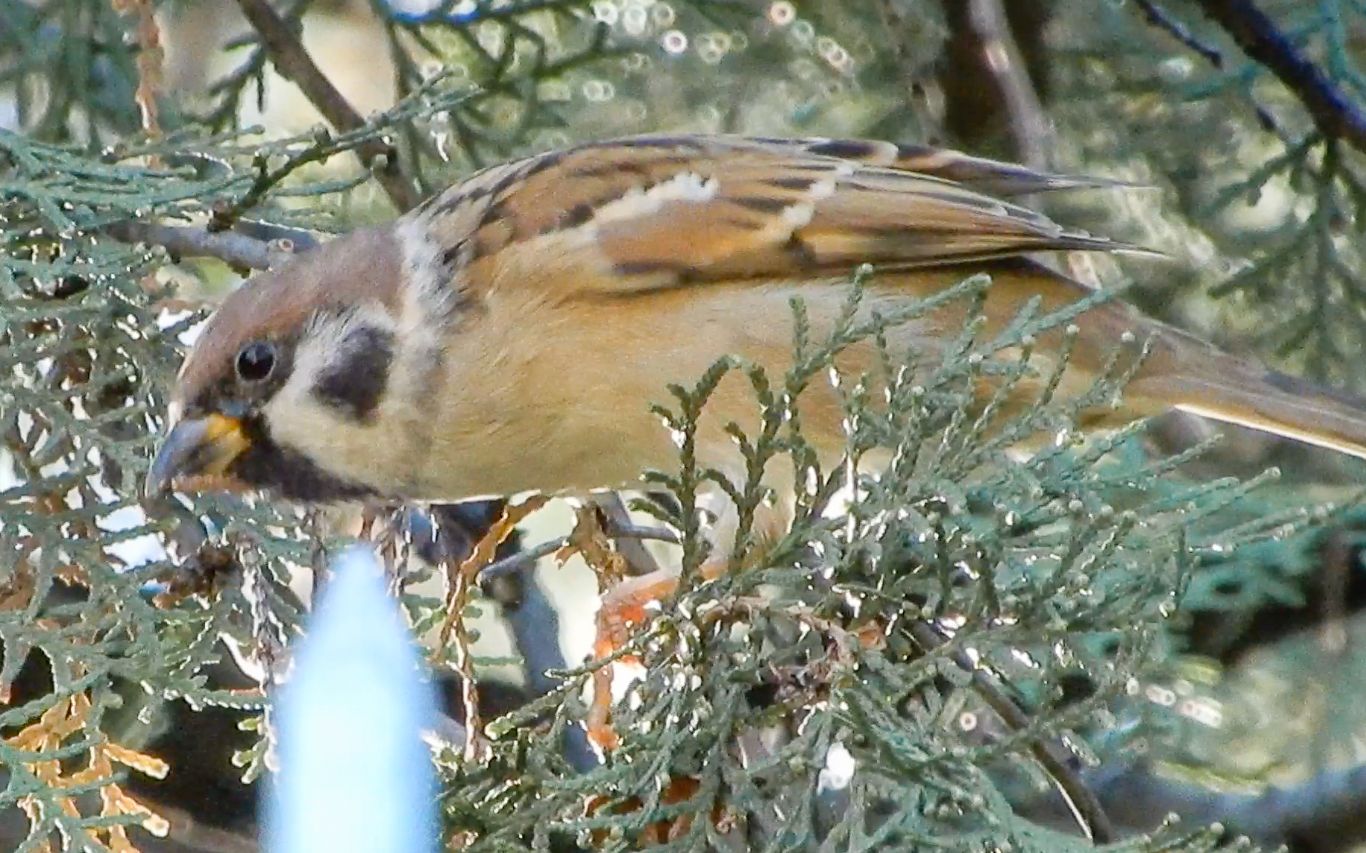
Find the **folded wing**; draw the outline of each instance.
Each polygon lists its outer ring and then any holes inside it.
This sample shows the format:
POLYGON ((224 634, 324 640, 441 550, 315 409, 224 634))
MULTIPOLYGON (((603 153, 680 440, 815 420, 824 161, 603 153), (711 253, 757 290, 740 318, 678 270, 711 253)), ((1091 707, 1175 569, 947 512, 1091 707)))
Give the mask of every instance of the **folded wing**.
POLYGON ((447 250, 447 260, 471 288, 519 283, 623 293, 702 282, 848 273, 865 261, 887 270, 956 265, 1049 250, 1135 251, 1134 247, 1063 227, 1038 213, 987 193, 1015 195, 1105 182, 1048 175, 1011 165, 940 150, 852 140, 769 140, 735 137, 653 136, 590 144, 501 166, 449 190, 419 210, 447 250))

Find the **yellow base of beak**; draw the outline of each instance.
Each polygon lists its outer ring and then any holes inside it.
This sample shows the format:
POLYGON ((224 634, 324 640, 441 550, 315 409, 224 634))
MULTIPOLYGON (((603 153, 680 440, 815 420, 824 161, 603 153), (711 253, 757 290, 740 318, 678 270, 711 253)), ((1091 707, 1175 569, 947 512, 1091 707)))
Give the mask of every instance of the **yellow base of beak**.
POLYGON ((154 497, 169 491, 179 483, 192 483, 201 488, 206 484, 235 484, 226 474, 229 467, 251 444, 239 419, 215 413, 204 417, 184 420, 175 425, 162 444, 149 470, 144 486, 144 494, 154 497))

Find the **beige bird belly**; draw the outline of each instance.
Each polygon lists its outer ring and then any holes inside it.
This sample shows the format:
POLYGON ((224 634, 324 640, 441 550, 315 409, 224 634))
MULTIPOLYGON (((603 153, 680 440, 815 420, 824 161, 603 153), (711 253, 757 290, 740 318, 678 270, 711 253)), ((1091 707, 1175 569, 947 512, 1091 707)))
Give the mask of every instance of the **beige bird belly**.
MULTIPOLYGON (((666 387, 673 382, 690 389, 722 355, 738 355, 764 366, 777 387, 793 361, 792 296, 804 300, 813 324, 812 341, 822 341, 843 306, 848 289, 823 283, 802 286, 706 286, 618 299, 533 307, 513 314, 495 305, 449 354, 453 366, 431 441, 433 459, 419 479, 429 500, 526 491, 573 492, 635 484, 643 469, 677 470, 680 439, 649 408, 649 402, 678 407, 666 387), (496 322, 503 316, 520 318, 520 322, 496 322)), ((738 370, 719 383, 697 428, 699 462, 739 475, 743 468, 734 442, 723 428, 732 420, 751 432, 758 428, 759 407, 748 379, 738 370)), ((826 371, 821 371, 800 403, 808 438, 829 454, 836 455, 843 449, 841 406, 826 371)), ((842 368, 855 373, 873 366, 872 346, 862 343, 841 357, 842 368)), ((867 297, 868 309, 904 303, 905 296, 874 293, 867 297)), ((895 344, 906 345, 924 326, 909 325, 898 331, 895 344)))

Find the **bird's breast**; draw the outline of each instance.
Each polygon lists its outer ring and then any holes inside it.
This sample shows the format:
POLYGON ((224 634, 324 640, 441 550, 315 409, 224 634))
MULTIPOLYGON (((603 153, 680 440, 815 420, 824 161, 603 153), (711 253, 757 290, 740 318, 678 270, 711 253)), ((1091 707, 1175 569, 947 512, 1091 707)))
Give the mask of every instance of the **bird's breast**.
MULTIPOLYGON (((805 301, 815 341, 827 334, 847 299, 847 288, 831 284, 777 285, 712 285, 619 298, 538 305, 498 299, 448 347, 445 380, 425 444, 430 452, 416 476, 422 500, 444 500, 528 491, 573 492, 633 485, 645 469, 677 471, 683 434, 652 409, 652 403, 677 412, 680 402, 668 391, 671 383, 690 390, 723 355, 737 355, 767 370, 774 385, 780 387, 793 357, 793 296, 805 301)), ((699 464, 741 474, 744 465, 726 425, 733 423, 754 434, 759 427, 762 411, 749 377, 737 369, 717 383, 693 428, 699 464)), ((834 456, 843 449, 843 408, 827 371, 821 371, 799 402, 808 439, 834 456)), ((841 355, 842 366, 852 372, 871 369, 876 355, 868 344, 859 344, 841 355)), ((869 303, 885 303, 886 298, 873 295, 869 303)), ((916 334, 910 325, 901 334, 916 334)))

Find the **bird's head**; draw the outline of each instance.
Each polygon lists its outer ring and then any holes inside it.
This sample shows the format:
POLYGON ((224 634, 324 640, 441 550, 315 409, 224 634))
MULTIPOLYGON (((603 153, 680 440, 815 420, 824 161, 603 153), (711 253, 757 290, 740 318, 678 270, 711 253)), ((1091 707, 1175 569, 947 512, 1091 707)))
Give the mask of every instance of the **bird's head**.
POLYGON ((391 230, 359 231, 295 258, 280 269, 259 275, 230 295, 209 319, 179 373, 168 418, 170 429, 149 471, 145 490, 154 495, 175 487, 268 490, 289 498, 316 501, 342 500, 377 494, 383 486, 339 468, 334 457, 344 434, 374 419, 384 396, 394 359, 401 258, 391 230))

